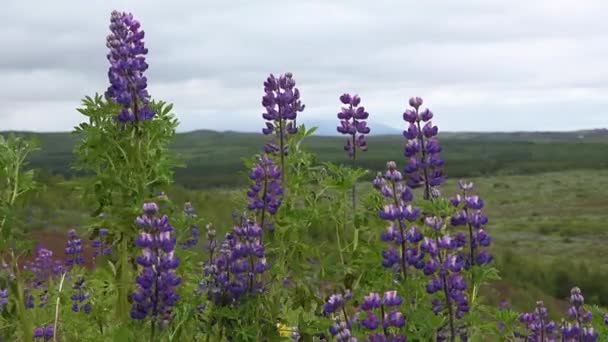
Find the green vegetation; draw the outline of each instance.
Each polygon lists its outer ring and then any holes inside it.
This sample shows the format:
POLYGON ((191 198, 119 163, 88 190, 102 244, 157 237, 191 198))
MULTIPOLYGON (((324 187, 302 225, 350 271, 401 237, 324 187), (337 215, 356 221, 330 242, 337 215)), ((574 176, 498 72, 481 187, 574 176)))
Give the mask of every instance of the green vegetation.
MULTIPOLYGON (((570 288, 575 285, 584 288, 588 302, 608 305, 608 289, 604 286, 608 281, 608 266, 604 261, 608 256, 608 209, 608 170, 571 170, 527 175, 511 175, 478 177, 472 178, 479 192, 484 194, 487 215, 491 219, 487 229, 492 233, 497 265, 503 279, 485 290, 496 295, 488 298, 495 304, 508 297, 515 307, 524 311, 536 298, 543 298, 554 312, 561 312, 570 288)), ((76 195, 75 182, 63 180, 61 176, 47 176, 38 180, 49 185, 47 190, 31 201, 30 218, 26 228, 31 230, 50 229, 63 230, 80 224, 87 216, 83 204, 76 195)), ((232 224, 231 213, 244 196, 245 188, 194 190, 175 184, 168 192, 174 203, 192 202, 205 222, 213 222, 220 232, 226 232, 232 224)), ((311 240, 330 241, 334 238, 333 230, 324 231, 317 227, 317 231, 311 231, 311 240)), ((451 178, 443 188, 446 196, 450 195, 448 191, 456 188, 455 179, 451 178)), ((368 182, 359 186, 363 198, 372 189, 368 182)), ((378 226, 375 233, 380 233, 385 226, 378 226)))
MULTIPOLYGON (((467 177, 492 175, 525 174, 566 170, 585 169, 589 170, 608 169, 608 134, 599 130, 590 132, 556 133, 446 133, 440 137, 444 151, 442 155, 446 162, 446 172, 449 177, 467 177)), ((206 189, 210 187, 219 187, 245 185, 246 179, 236 176, 243 171, 242 159, 259 152, 264 142, 262 134, 226 132, 197 131, 177 134, 171 150, 183 159, 188 167, 176 170, 176 182, 189 188, 206 189)), ((31 156, 30 161, 31 166, 68 176, 75 174, 69 165, 74 162, 73 149, 79 137, 66 133, 21 133, 27 136, 35 136, 41 143, 42 149, 31 156)), ((370 146, 374 146, 373 153, 361 153, 358 162, 359 166, 372 170, 381 170, 387 160, 402 160, 403 136, 372 136, 368 138, 370 146)), ((317 155, 319 161, 344 162, 343 150, 335 148, 343 143, 343 138, 314 136, 305 141, 305 147, 317 155)), ((371 180, 375 173, 370 173, 367 179, 371 180)))

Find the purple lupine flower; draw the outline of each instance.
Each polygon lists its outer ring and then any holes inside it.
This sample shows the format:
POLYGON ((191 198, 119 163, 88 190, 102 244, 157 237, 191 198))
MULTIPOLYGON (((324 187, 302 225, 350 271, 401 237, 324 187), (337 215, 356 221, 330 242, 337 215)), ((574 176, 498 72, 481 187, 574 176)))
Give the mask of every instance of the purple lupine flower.
POLYGON ((249 177, 253 182, 247 193, 248 199, 248 209, 255 212, 258 217, 261 226, 266 229, 272 231, 273 226, 269 216, 276 214, 282 202, 283 190, 281 176, 281 172, 278 166, 266 154, 259 158, 258 162, 251 170, 249 177))
POLYGON ((261 280, 263 273, 270 267, 265 258, 265 250, 262 240, 263 230, 256 222, 243 215, 238 225, 234 227, 232 232, 226 234, 224 240, 217 251, 212 250, 209 260, 203 265, 204 275, 209 279, 199 283, 199 293, 206 292, 207 298, 220 305, 230 305, 237 302, 246 295, 255 295, 264 291, 264 286, 261 280))
POLYGON ((549 320, 548 312, 542 301, 538 301, 533 312, 529 313, 524 313, 519 316, 519 320, 525 327, 526 331, 516 333, 522 337, 526 337, 528 341, 539 341, 543 342, 548 341, 556 341, 558 335, 555 322, 549 320))
POLYGON ((54 335, 54 329, 52 325, 48 325, 45 327, 39 327, 34 329, 34 335, 33 333, 34 341, 49 341, 53 339, 54 335))
POLYGON ((175 287, 181 283, 181 278, 177 276, 175 271, 179 264, 180 260, 174 253, 176 239, 172 234, 174 230, 170 224, 167 216, 158 217, 158 207, 156 203, 144 203, 143 208, 143 214, 136 219, 136 224, 142 228, 139 236, 135 241, 136 246, 142 249, 142 254, 136 258, 137 263, 142 266, 141 274, 136 278, 137 290, 132 293, 133 305, 131 312, 131 317, 140 320, 148 316, 160 323, 170 315, 171 309, 176 303, 180 296, 175 292, 175 287))
POLYGON ((592 316, 592 312, 584 308, 584 297, 579 287, 575 287, 571 289, 569 301, 571 305, 567 311, 570 321, 565 325, 563 325, 561 331, 564 338, 579 341, 596 341, 599 335, 591 326, 592 316))
POLYGON ((446 314, 449 325, 438 331, 438 338, 442 336, 466 336, 466 331, 458 331, 455 320, 462 318, 470 309, 466 290, 467 286, 461 271, 465 268, 466 262, 464 255, 459 250, 464 244, 462 234, 457 234, 453 237, 447 234, 443 218, 437 217, 427 217, 424 224, 429 227, 433 238, 426 237, 421 245, 421 249, 428 256, 423 272, 430 278, 426 286, 427 293, 438 295, 430 300, 435 315, 446 314))
POLYGON ((365 315, 365 319, 361 319, 361 313, 359 316, 359 321, 364 328, 371 331, 368 335, 366 341, 406 341, 405 336, 390 331, 390 327, 401 328, 406 325, 406 320, 404 315, 399 310, 393 309, 389 311, 389 307, 396 307, 402 304, 403 300, 398 295, 396 290, 386 291, 382 297, 377 293, 373 292, 366 296, 359 308, 365 315), (374 331, 381 327, 382 333, 374 331), (379 314, 375 311, 379 309, 379 314))
POLYGON ((115 119, 123 123, 142 121, 152 119, 156 113, 149 105, 150 97, 147 90, 147 79, 143 73, 149 68, 145 60, 148 49, 144 47, 144 31, 140 29, 140 24, 131 13, 113 11, 111 14, 110 35, 108 35, 106 45, 110 50, 107 56, 110 66, 108 73, 110 84, 106 92, 106 97, 121 105, 122 109, 115 119))
POLYGON ((73 302, 72 311, 77 312, 84 312, 85 314, 89 314, 91 310, 91 305, 89 301, 89 294, 86 290, 86 285, 85 280, 83 276, 78 276, 73 285, 71 286, 74 291, 70 298, 73 302))
POLYGON ((64 264, 60 261, 53 258, 53 252, 45 248, 41 247, 37 249, 37 256, 33 262, 30 262, 24 266, 24 269, 28 270, 33 273, 34 277, 29 285, 30 288, 35 289, 43 289, 46 285, 49 279, 58 276, 66 271, 64 264))
POLYGON ((404 154, 408 159, 408 165, 403 169, 408 175, 407 185, 413 188, 424 186, 424 199, 431 199, 433 194, 433 189, 446 181, 442 169, 444 162, 439 155, 441 148, 437 139, 438 130, 437 126, 433 126, 431 121, 433 114, 430 110, 426 109, 421 111, 419 109, 423 102, 421 98, 417 97, 410 99, 409 104, 415 109, 407 109, 403 115, 404 120, 409 123, 409 127, 403 133, 407 140, 406 146, 404 150, 404 154), (425 122, 423 127, 420 125, 425 122))
POLYGON ((341 321, 337 321, 328 329, 337 342, 357 342, 358 340, 356 337, 352 336, 352 331, 351 333, 352 326, 350 322, 341 321))
POLYGON ((276 78, 272 73, 264 83, 264 95, 262 99, 262 104, 266 111, 262 116, 266 121, 266 127, 262 131, 264 135, 274 134, 272 140, 267 143, 264 148, 266 153, 275 155, 280 153, 281 159, 281 169, 283 177, 285 173, 284 157, 287 153, 287 141, 289 135, 297 133, 296 117, 298 112, 302 112, 306 106, 301 103, 299 89, 295 87, 296 83, 293 77, 292 73, 288 72, 276 78))
POLYGON ((341 294, 332 294, 327 300, 323 307, 325 313, 334 313, 340 310, 344 307, 345 301, 345 297, 341 294))
POLYGON ((407 270, 408 266, 414 266, 419 269, 425 267, 421 260, 422 253, 419 248, 419 244, 423 238, 421 232, 414 226, 406 227, 406 221, 413 222, 418 219, 420 213, 420 209, 412 207, 410 203, 413 199, 413 195, 411 191, 403 181, 401 173, 397 169, 397 165, 393 160, 387 163, 387 170, 383 176, 380 172, 373 182, 374 188, 380 192, 385 199, 385 204, 378 214, 380 218, 392 222, 386 230, 381 236, 382 241, 390 242, 394 245, 389 245, 388 249, 383 251, 383 266, 392 268, 395 272, 400 273, 404 279, 407 275, 407 270), (399 251, 396 250, 394 246, 398 246, 399 251))
POLYGON ((4 307, 8 305, 8 289, 0 289, 0 310, 1 312, 4 308, 4 307))
POLYGON ((65 251, 67 257, 65 262, 67 266, 79 265, 84 263, 83 250, 82 241, 74 229, 70 229, 67 234, 68 238, 66 245, 65 251))
POLYGON ((337 127, 337 131, 342 134, 351 136, 347 140, 346 144, 344 148, 348 155, 352 160, 356 160, 356 154, 357 148, 363 151, 367 151, 367 143, 365 137, 370 131, 366 121, 369 115, 363 106, 359 106, 361 100, 358 95, 344 94, 340 96, 340 102, 348 107, 342 107, 337 116, 340 121, 340 126, 337 127))
POLYGON ((468 263, 467 267, 474 265, 484 265, 490 263, 494 258, 485 250, 477 251, 482 247, 488 247, 491 242, 491 238, 484 229, 484 225, 488 222, 488 218, 484 215, 481 209, 484 207, 484 201, 478 195, 474 195, 469 192, 473 189, 473 183, 462 180, 459 180, 458 185, 461 193, 450 199, 450 203, 459 209, 455 215, 451 219, 451 226, 467 225, 469 232, 469 248, 468 263))
MULTIPOLYGON (((198 225, 192 224, 190 227, 190 236, 184 241, 179 244, 186 249, 194 247, 198 244, 200 236, 199 229, 198 225)), ((185 217, 190 220, 191 219, 195 219, 197 216, 194 208, 190 202, 185 202, 183 212, 185 217)))
POLYGON ((112 246, 107 241, 109 233, 108 229, 104 228, 100 228, 97 239, 93 240, 91 244, 93 251, 93 256, 96 258, 100 256, 105 256, 111 254, 112 250, 112 246))

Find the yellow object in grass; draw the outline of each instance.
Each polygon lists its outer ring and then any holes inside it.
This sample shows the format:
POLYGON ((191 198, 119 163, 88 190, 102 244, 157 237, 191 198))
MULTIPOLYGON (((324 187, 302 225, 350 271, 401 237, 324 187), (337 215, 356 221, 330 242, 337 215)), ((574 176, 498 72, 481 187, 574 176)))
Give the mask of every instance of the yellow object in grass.
POLYGON ((291 337, 294 332, 297 329, 294 327, 290 327, 282 323, 277 323, 276 325, 279 332, 279 335, 282 337, 291 337))

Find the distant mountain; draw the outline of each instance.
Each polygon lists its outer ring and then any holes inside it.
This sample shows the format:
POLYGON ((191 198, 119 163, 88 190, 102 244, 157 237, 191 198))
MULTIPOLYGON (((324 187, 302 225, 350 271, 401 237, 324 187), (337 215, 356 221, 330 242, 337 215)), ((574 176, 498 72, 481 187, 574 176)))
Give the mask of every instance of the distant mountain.
MULTIPOLYGON (((319 127, 315 133, 316 135, 327 136, 340 136, 341 134, 337 131, 337 127, 339 123, 338 119, 335 120, 321 119, 311 120, 302 120, 306 127, 310 127, 314 126, 319 127)), ((375 123, 372 126, 370 123, 370 135, 397 135, 402 134, 402 130, 387 125, 375 123)))

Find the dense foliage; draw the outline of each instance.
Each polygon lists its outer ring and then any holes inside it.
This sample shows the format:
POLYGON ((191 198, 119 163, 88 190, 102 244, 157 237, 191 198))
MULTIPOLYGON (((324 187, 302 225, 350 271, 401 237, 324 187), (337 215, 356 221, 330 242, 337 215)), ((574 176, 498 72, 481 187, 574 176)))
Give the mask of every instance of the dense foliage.
MULTIPOLYGON (((83 228, 66 232, 65 260, 39 246, 33 259, 23 261, 24 247, 4 243, 0 284, 1 336, 9 340, 32 341, 266 341, 287 340, 310 341, 597 341, 608 336, 606 317, 599 307, 587 305, 580 287, 569 288, 569 305, 561 320, 552 319, 542 301, 530 304, 530 312, 517 313, 504 303, 497 307, 486 305, 480 293, 481 286, 499 278, 489 217, 488 206, 471 182, 460 180, 454 189, 447 187, 443 148, 455 148, 440 144, 434 115, 417 96, 411 99, 401 118, 405 121, 400 159, 388 160, 371 182, 375 192, 360 192, 357 185, 366 179, 367 170, 360 168, 357 151, 374 150, 373 142, 365 137, 374 127, 357 95, 342 94, 337 130, 348 136, 345 149, 350 163, 319 163, 317 156, 307 151, 304 143, 315 131, 295 124, 296 114, 305 110, 292 74, 270 75, 264 84, 265 134, 273 136, 247 161, 249 187, 234 209, 232 227, 221 228, 222 235, 209 223, 203 236, 199 232, 203 222, 190 202, 175 204, 167 190, 179 165, 168 150, 178 124, 167 103, 152 100, 147 91, 144 33, 132 15, 114 11, 108 36, 109 87, 104 96, 86 97, 78 111, 88 119, 74 130, 82 138, 74 151, 78 161, 75 167, 92 175, 80 182, 79 194, 91 213, 83 228), (86 249, 94 251, 87 261, 86 249)), ((24 161, 32 146, 16 137, 0 141, 0 191, 4 242, 19 237, 13 229, 18 197, 35 189, 31 171, 24 171, 24 161)))

